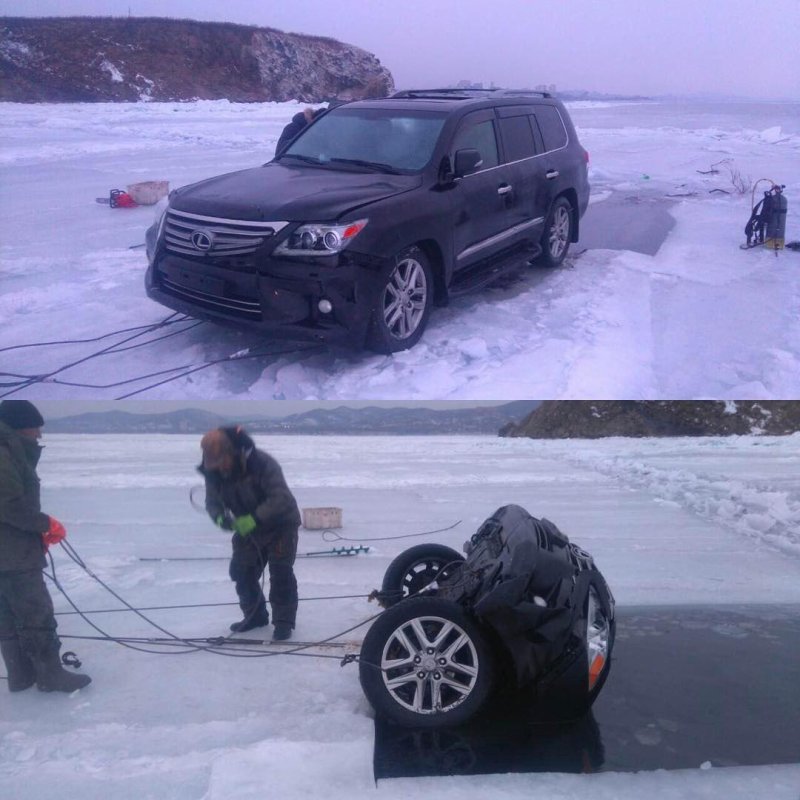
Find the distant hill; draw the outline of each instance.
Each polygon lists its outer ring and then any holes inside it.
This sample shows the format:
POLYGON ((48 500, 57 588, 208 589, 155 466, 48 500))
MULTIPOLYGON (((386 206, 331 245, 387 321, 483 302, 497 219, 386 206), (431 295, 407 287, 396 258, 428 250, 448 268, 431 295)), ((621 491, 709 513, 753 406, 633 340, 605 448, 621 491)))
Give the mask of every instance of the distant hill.
POLYGON ((242 424, 252 433, 352 435, 367 434, 408 435, 455 434, 481 434, 496 435, 500 428, 525 417, 539 401, 516 401, 496 406, 468 408, 434 409, 419 407, 383 407, 318 409, 277 418, 234 419, 195 409, 191 409, 153 414, 136 414, 119 411, 95 412, 48 420, 46 428, 47 433, 202 433, 212 428, 230 424, 242 424))
MULTIPOLYGON (((394 90, 392 75, 371 53, 333 39, 293 34, 255 26, 161 18, 61 17, 46 18, 0 17, 0 100, 19 102, 80 102, 185 101, 197 99, 226 99, 237 102, 298 100, 312 103, 335 98, 343 100, 385 96, 394 90)), ((334 5, 326 13, 337 13, 334 5)))
POLYGON ((800 401, 544 401, 521 422, 508 424, 500 432, 500 436, 539 438, 599 438, 613 436, 634 437, 657 436, 718 436, 742 434, 784 435, 800 431, 800 401))

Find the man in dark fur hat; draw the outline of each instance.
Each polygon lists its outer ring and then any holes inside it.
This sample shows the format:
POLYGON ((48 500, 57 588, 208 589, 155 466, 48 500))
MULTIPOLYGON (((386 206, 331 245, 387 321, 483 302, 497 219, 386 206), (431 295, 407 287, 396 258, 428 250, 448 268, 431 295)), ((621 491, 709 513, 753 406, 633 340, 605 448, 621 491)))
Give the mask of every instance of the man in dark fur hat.
POLYGON ((267 566, 270 578, 269 601, 272 610, 274 626, 273 641, 288 640, 295 625, 298 600, 296 579, 293 570, 297 547, 300 516, 296 501, 288 487, 278 462, 270 455, 256 448, 250 436, 240 426, 214 429, 206 434, 201 441, 203 459, 199 471, 204 475, 206 488, 206 508, 212 520, 221 528, 233 531, 231 559, 229 573, 235 584, 243 619, 229 626, 236 633, 269 624, 269 616, 260 582, 267 566))
POLYGON ((60 650, 52 601, 45 585, 42 570, 46 565, 45 554, 49 546, 65 539, 66 531, 59 521, 41 512, 39 480, 36 471, 41 449, 38 443, 44 421, 38 409, 27 400, 5 400, 0 403, 0 649, 7 671, 9 691, 16 692, 27 689, 35 683, 41 691, 71 692, 90 684, 90 676, 68 672, 61 667, 60 650))

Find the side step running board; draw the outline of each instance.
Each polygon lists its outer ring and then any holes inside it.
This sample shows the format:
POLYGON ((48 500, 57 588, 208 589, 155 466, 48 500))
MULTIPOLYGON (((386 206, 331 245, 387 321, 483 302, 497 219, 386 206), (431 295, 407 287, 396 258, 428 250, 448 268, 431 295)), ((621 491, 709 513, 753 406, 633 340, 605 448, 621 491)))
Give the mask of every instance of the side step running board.
POLYGON ((523 253, 517 253, 514 258, 499 262, 494 262, 469 269, 456 275, 449 289, 450 296, 454 297, 475 291, 489 285, 504 275, 522 270, 541 254, 542 250, 541 246, 535 245, 528 249, 523 253))

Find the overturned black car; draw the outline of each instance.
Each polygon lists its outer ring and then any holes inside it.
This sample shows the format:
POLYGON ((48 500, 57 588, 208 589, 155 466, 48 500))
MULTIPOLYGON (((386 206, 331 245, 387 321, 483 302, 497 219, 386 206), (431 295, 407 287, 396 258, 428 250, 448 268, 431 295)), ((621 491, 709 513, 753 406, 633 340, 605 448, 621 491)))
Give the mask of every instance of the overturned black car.
POLYGON ((510 686, 540 695, 554 693, 568 698, 573 709, 587 710, 597 697, 609 673, 615 634, 614 598, 591 556, 575 545, 549 520, 534 518, 518 505, 509 505, 496 510, 465 546, 467 557, 440 545, 422 545, 403 552, 389 567, 379 596, 388 607, 372 626, 363 641, 359 663, 362 688, 378 714, 402 726, 430 728, 464 723, 484 706, 494 688, 510 686))

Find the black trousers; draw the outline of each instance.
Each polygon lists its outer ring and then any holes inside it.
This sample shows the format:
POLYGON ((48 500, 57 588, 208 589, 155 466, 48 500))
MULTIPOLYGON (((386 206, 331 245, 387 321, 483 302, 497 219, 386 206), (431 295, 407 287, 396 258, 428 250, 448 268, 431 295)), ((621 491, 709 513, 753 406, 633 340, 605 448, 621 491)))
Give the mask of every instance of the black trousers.
POLYGON ((241 537, 236 534, 233 538, 233 552, 229 569, 230 578, 234 581, 242 613, 248 618, 267 618, 266 601, 260 583, 262 576, 267 568, 269 572, 269 599, 274 623, 287 623, 294 627, 296 620, 298 601, 297 583, 293 568, 295 562, 298 539, 297 529, 278 533, 266 539, 261 539, 254 536, 241 537))
POLYGON ((0 572, 0 639, 8 641, 18 639, 22 649, 32 660, 40 659, 60 644, 56 635, 56 623, 52 601, 44 581, 41 569, 20 572, 0 572))

